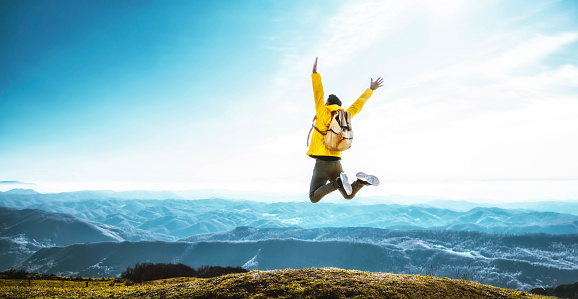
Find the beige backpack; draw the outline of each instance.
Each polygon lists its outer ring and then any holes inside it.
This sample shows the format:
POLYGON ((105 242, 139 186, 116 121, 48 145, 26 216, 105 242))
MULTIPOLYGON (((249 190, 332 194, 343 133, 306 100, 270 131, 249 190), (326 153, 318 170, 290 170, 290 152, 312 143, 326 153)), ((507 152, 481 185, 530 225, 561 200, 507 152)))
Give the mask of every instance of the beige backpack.
POLYGON ((313 129, 324 135, 324 143, 327 148, 332 151, 343 151, 350 148, 353 140, 353 133, 351 125, 351 117, 349 112, 342 110, 336 110, 331 112, 331 120, 327 131, 323 132, 316 127, 315 128, 316 115, 313 119, 312 127, 309 133, 307 145, 309 145, 309 138, 313 129))

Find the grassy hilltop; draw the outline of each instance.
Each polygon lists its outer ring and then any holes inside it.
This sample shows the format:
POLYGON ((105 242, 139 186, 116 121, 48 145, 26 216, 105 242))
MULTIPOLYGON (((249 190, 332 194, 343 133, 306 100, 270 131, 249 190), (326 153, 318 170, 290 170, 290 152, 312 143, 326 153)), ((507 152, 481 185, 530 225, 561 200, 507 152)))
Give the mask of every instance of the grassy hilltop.
POLYGON ((312 268, 314 269, 257 271, 205 279, 195 278, 180 278, 161 280, 132 286, 118 285, 80 285, 42 286, 41 282, 33 280, 31 287, 26 280, 18 286, 8 286, 6 281, 1 281, 0 298, 172 298, 550 298, 507 289, 498 288, 468 281, 417 275, 404 275, 366 272, 331 268, 312 268))

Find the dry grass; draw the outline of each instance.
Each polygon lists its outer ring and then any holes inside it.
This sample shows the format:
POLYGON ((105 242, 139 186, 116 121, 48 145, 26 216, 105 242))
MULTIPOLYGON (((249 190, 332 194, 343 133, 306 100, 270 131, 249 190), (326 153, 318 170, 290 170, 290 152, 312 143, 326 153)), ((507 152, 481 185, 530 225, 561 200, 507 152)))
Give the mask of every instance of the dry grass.
POLYGON ((113 286, 106 284, 89 284, 90 287, 74 285, 43 285, 39 282, 32 281, 32 286, 28 286, 28 281, 18 286, 6 284, 0 280, 0 298, 550 298, 507 289, 498 288, 468 281, 417 275, 404 275, 381 273, 373 273, 332 268, 314 268, 312 269, 260 271, 203 279, 197 278, 179 278, 160 280, 139 285, 127 286, 122 284, 113 286))

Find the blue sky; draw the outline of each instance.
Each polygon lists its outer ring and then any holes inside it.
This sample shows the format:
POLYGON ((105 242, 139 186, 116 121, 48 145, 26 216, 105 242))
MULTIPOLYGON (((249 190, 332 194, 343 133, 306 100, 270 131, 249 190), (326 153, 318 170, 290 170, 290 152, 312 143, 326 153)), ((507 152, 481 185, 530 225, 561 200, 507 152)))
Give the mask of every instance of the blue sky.
POLYGON ((370 78, 384 77, 384 87, 376 91, 354 122, 356 136, 354 148, 344 153, 343 165, 351 177, 359 170, 378 175, 383 183, 380 187, 363 189, 364 195, 417 195, 498 200, 578 199, 578 119, 574 115, 578 106, 578 4, 573 1, 444 1, 427 1, 255 1, 2 1, 0 18, 0 179, 39 183, 59 189, 196 189, 213 188, 306 194, 314 162, 306 156, 305 139, 314 113, 310 77, 312 64, 317 56, 326 92, 337 94, 347 106, 369 86, 370 78))

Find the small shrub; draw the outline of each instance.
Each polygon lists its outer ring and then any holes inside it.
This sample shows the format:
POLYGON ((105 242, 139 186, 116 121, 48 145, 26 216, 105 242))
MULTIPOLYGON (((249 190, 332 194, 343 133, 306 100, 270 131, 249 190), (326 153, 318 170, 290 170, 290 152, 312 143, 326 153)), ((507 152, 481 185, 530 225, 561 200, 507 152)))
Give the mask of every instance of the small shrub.
POLYGON ((29 274, 24 270, 17 270, 13 268, 3 272, 0 272, 0 276, 1 275, 8 279, 25 279, 27 274, 29 274))

